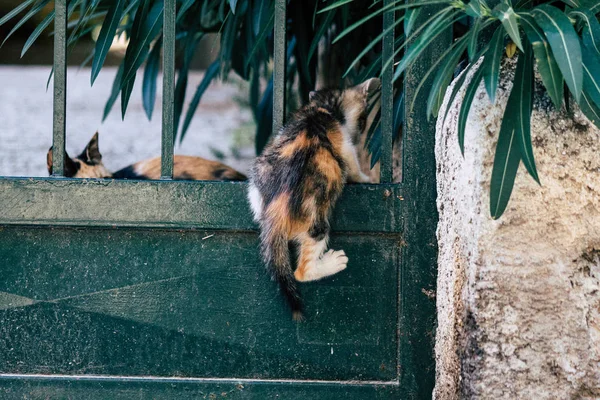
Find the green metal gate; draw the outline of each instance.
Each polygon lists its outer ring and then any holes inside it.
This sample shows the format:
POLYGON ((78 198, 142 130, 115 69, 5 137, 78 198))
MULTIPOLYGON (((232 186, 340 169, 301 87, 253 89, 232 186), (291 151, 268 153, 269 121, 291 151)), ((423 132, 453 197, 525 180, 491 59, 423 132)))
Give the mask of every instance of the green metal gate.
MULTIPOLYGON (((0 399, 24 398, 123 399, 139 398, 170 399, 225 398, 340 399, 430 398, 433 384, 433 340, 435 321, 436 227, 434 142, 433 123, 426 120, 424 106, 406 112, 403 140, 403 184, 392 184, 392 66, 383 74, 381 185, 348 185, 334 212, 332 247, 344 249, 350 258, 348 269, 328 280, 302 285, 308 320, 302 324, 293 323, 274 283, 267 279, 258 251, 258 234, 246 201, 244 183, 171 181, 173 166, 175 42, 175 0, 164 0, 164 88, 161 181, 82 180, 61 178, 65 156, 66 49, 66 0, 56 0, 55 41, 53 168, 57 175, 50 178, 0 178, 0 399)), ((274 128, 281 126, 284 114, 286 0, 276 0, 275 19, 274 128)), ((426 70, 427 61, 407 72, 405 98, 412 99, 418 82, 426 70)), ((384 60, 393 53, 394 38, 392 29, 383 42, 384 60)), ((437 42, 423 60, 435 60, 448 37, 437 42)), ((384 17, 385 28, 394 24, 394 14, 389 12, 384 17)))

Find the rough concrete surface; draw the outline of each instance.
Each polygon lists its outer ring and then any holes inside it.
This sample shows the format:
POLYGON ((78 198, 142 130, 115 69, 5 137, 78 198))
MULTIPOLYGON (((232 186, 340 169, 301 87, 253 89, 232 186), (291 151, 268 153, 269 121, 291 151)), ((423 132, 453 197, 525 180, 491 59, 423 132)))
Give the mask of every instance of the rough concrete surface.
MULTIPOLYGON (((116 102, 111 113, 105 122, 101 122, 105 103, 110 93, 116 67, 104 67, 92 88, 90 85, 90 69, 68 68, 67 131, 66 151, 72 156, 78 155, 97 129, 100 134, 99 143, 104 162, 109 170, 115 171, 136 161, 160 155, 161 141, 160 137, 161 127, 162 84, 160 76, 157 85, 157 97, 152 121, 148 121, 142 106, 141 85, 143 74, 138 74, 125 119, 121 120, 120 99, 116 102)), ((47 176, 46 155, 52 140, 52 86, 45 92, 50 67, 0 66, 0 176, 47 176)), ((215 151, 225 156, 222 161, 246 173, 254 153, 252 142, 244 141, 252 130, 252 115, 248 108, 241 107, 234 99, 246 96, 235 83, 226 84, 215 82, 206 91, 192 121, 190 128, 182 144, 175 147, 175 154, 195 155, 215 160, 215 151)), ((190 72, 184 113, 202 76, 202 72, 190 72)))
POLYGON ((440 118, 437 125, 436 154, 438 171, 439 247, 439 269, 437 299, 438 323, 436 349, 437 377, 434 399, 600 399, 600 132, 574 106, 572 116, 565 111, 556 112, 538 79, 531 123, 535 158, 542 185, 538 186, 521 165, 507 210, 498 221, 491 220, 489 209, 489 186, 495 146, 504 108, 513 82, 504 76, 501 81, 495 106, 491 105, 481 83, 473 103, 465 135, 465 155, 461 157, 456 130, 461 94, 454 100, 444 127, 440 118))

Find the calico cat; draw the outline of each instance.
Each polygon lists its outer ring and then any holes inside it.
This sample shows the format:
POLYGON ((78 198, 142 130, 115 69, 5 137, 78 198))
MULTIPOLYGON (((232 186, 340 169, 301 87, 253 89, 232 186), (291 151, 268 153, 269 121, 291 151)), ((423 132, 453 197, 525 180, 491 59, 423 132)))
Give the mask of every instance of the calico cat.
MULTIPOLYGON (((161 159, 158 157, 141 161, 126 167, 114 173, 110 173, 103 164, 98 145, 98 133, 96 133, 81 154, 72 160, 66 153, 65 158, 65 176, 77 178, 109 178, 120 179, 153 180, 160 179, 161 159)), ((247 180, 246 176, 226 165, 219 162, 207 160, 199 157, 174 155, 174 180, 217 180, 240 181, 247 180)), ((47 153, 47 166, 49 174, 52 175, 52 146, 47 153)))
POLYGON ((283 291, 291 307, 294 321, 303 320, 303 307, 296 281, 303 282, 317 280, 334 274, 346 268, 348 260, 343 250, 326 252, 330 230, 329 219, 332 210, 347 180, 351 182, 369 182, 369 178, 360 170, 355 146, 365 129, 368 99, 380 86, 379 79, 373 78, 357 86, 344 90, 321 90, 310 93, 310 102, 296 113, 256 160, 251 171, 248 196, 255 220, 259 223, 262 257, 283 291), (288 245, 291 240, 299 245, 298 266, 293 272, 288 245))

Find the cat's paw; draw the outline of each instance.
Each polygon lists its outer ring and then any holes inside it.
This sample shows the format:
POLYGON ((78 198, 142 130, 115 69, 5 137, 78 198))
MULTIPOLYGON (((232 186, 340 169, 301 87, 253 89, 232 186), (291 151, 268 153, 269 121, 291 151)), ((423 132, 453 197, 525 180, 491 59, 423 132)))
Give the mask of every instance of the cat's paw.
POLYGON ((343 250, 336 251, 331 249, 322 255, 320 268, 322 277, 330 276, 339 272, 347 268, 348 258, 343 250))

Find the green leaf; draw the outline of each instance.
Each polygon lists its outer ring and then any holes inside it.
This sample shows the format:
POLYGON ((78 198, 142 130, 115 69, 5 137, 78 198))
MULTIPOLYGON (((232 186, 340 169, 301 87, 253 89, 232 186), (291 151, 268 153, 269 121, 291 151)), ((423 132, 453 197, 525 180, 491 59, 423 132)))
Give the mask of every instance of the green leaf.
POLYGON ((355 0, 339 0, 319 11, 317 12, 319 13, 323 13, 329 11, 346 4, 351 2, 355 0))
POLYGON ((158 71, 159 72, 161 57, 162 40, 158 40, 154 45, 152 50, 149 56, 145 67, 143 79, 142 92, 143 106, 149 121, 151 120, 156 99, 158 71))
MULTIPOLYGON (((442 122, 442 126, 444 126, 446 118, 451 108, 458 93, 462 87, 471 69, 478 64, 474 63, 470 63, 466 68, 460 75, 454 84, 448 101, 442 122)), ((481 68, 481 65, 478 67, 481 68)))
POLYGON ((469 62, 474 62, 475 60, 474 58, 477 51, 477 47, 478 43, 477 42, 481 29, 482 19, 477 18, 471 29, 469 41, 468 46, 468 50, 469 62))
POLYGON ((0 19, 0 26, 4 24, 11 19, 23 11, 29 6, 34 3, 35 0, 28 0, 24 1, 0 19))
POLYGON ((220 64, 219 60, 215 60, 206 70, 203 78, 196 90, 196 92, 190 104, 186 114, 180 137, 180 143, 182 142, 187 131, 189 127, 193 117, 196 110, 204 93, 213 79, 217 76, 220 70, 220 64))
POLYGON ((135 17, 131 33, 132 39, 129 44, 125 56, 125 65, 124 78, 127 83, 130 78, 134 76, 137 70, 145 60, 149 53, 149 46, 162 30, 164 5, 162 1, 157 1, 147 13, 147 1, 142 1, 135 17))
POLYGON ((582 93, 581 101, 580 99, 579 103, 582 113, 597 127, 600 128, 600 107, 596 106, 591 100, 585 90, 582 93))
POLYGON ((134 87, 136 76, 135 74, 126 81, 123 85, 121 89, 121 103, 122 119, 126 118, 125 117, 126 111, 130 97, 134 87))
MULTIPOLYGON (((5 38, 0 46, 3 46, 6 41, 22 26, 30 19, 35 15, 41 11, 51 0, 42 0, 34 5, 26 15, 21 18, 15 25, 8 34, 5 38)), ((6 16, 1 19, 4 20, 6 16)))
MULTIPOLYGON (((401 75, 416 59, 438 36, 451 27, 461 17, 459 12, 449 9, 448 11, 441 14, 420 34, 408 49, 400 61, 395 71, 393 81, 397 80, 401 75)), ((413 35, 417 34, 417 30, 413 35)))
POLYGON ((585 24, 583 28, 582 33, 583 44, 592 49, 597 53, 600 54, 600 24, 597 19, 595 15, 588 10, 584 9, 576 9, 569 14, 579 17, 585 24))
POLYGON ((177 12, 177 16, 176 20, 178 24, 183 18, 188 9, 194 4, 196 0, 185 0, 177 12))
POLYGON ((31 34, 25 43, 22 50, 21 55, 21 59, 31 46, 44 30, 47 28, 54 18, 55 14, 55 10, 52 10, 36 28, 31 34))
POLYGON ((269 33, 273 31, 274 21, 274 9, 269 20, 264 26, 260 33, 257 37, 255 41, 254 45, 250 52, 246 58, 246 69, 252 61, 254 56, 258 49, 265 45, 266 38, 269 33))
POLYGON ((258 107, 258 115, 256 139, 255 141, 256 155, 260 154, 267 143, 272 133, 273 113, 273 81, 271 77, 268 83, 258 107))
POLYGON ((542 5, 534 8, 533 13, 535 20, 544 32, 549 43, 558 65, 571 92, 577 101, 581 97, 583 74, 581 48, 578 37, 567 16, 562 13, 559 9, 548 5, 542 5))
POLYGON ((237 6, 237 0, 229 0, 229 3, 232 13, 235 14, 236 4, 237 6))
POLYGON ((332 10, 328 12, 315 33, 308 52, 308 61, 309 63, 318 47, 319 42, 323 36, 327 29, 331 27, 331 24, 336 13, 336 10, 332 10))
POLYGON ((504 50, 504 46, 505 32, 502 26, 498 26, 490 41, 490 48, 485 54, 485 58, 482 66, 485 85, 486 90, 491 102, 494 103, 499 80, 500 64, 504 50))
POLYGON ((560 110, 563 100, 564 82, 562 74, 553 54, 549 44, 540 28, 539 28, 530 14, 520 14, 523 27, 529 42, 531 43, 536 60, 539 72, 543 83, 556 108, 560 110))
POLYGON ((517 22, 517 15, 511 6, 505 3, 502 3, 495 7, 493 11, 493 15, 499 19, 512 40, 517 46, 523 52, 523 47, 521 41, 519 31, 519 26, 517 22))
POLYGON ((124 68, 124 63, 121 63, 119 67, 116 75, 114 79, 110 95, 105 106, 104 111, 102 122, 106 119, 110 112, 113 106, 117 99, 121 89, 121 84, 124 68))
POLYGON ((515 128, 510 117, 505 114, 502 123, 496 148, 490 185, 490 214, 493 219, 497 219, 502 215, 505 210, 511 195, 520 161, 520 152, 515 128))
POLYGON ((174 93, 174 119, 175 123, 174 132, 177 133, 183 108, 188 80, 189 70, 192 59, 195 53, 196 47, 203 34, 198 35, 189 35, 186 41, 183 58, 183 64, 179 70, 174 93))
POLYGON ((528 43, 525 44, 525 52, 520 54, 515 73, 513 88, 509 97, 506 109, 504 115, 504 119, 510 119, 514 126, 515 134, 520 150, 521 158, 527 170, 536 182, 540 183, 535 163, 531 140, 531 129, 530 124, 532 107, 533 83, 533 55, 528 43))
POLYGON ((122 18, 125 0, 115 0, 112 4, 104 21, 95 47, 95 55, 92 63, 91 78, 91 84, 93 85, 103 65, 114 38, 116 30, 122 18))
POLYGON ((464 95, 458 119, 458 134, 459 146, 462 154, 464 155, 464 139, 465 129, 471 105, 482 78, 483 70, 481 65, 473 75, 471 81, 469 82, 464 95))
POLYGON ((600 107, 600 57, 593 49, 590 44, 590 47, 584 45, 583 58, 583 68, 584 72, 583 79, 583 83, 587 96, 596 106, 600 107))
POLYGON ((259 0, 252 6, 253 14, 253 28, 254 36, 259 36, 261 30, 269 20, 274 13, 273 2, 272 0, 259 0))
POLYGON ((482 15, 482 11, 483 11, 479 2, 479 1, 475 0, 471 0, 467 5, 465 11, 466 14, 471 17, 479 19, 482 15))
POLYGON ((440 107, 442 103, 447 88, 451 81, 458 62, 461 56, 464 52, 469 42, 467 39, 469 39, 467 35, 464 35, 453 47, 451 53, 447 56, 441 56, 440 59, 444 59, 444 64, 439 68, 430 90, 427 102, 427 116, 437 116, 440 107))
POLYGON ((423 8, 410 8, 405 11, 404 27, 404 35, 409 36, 411 33, 415 23, 422 9, 423 8))

